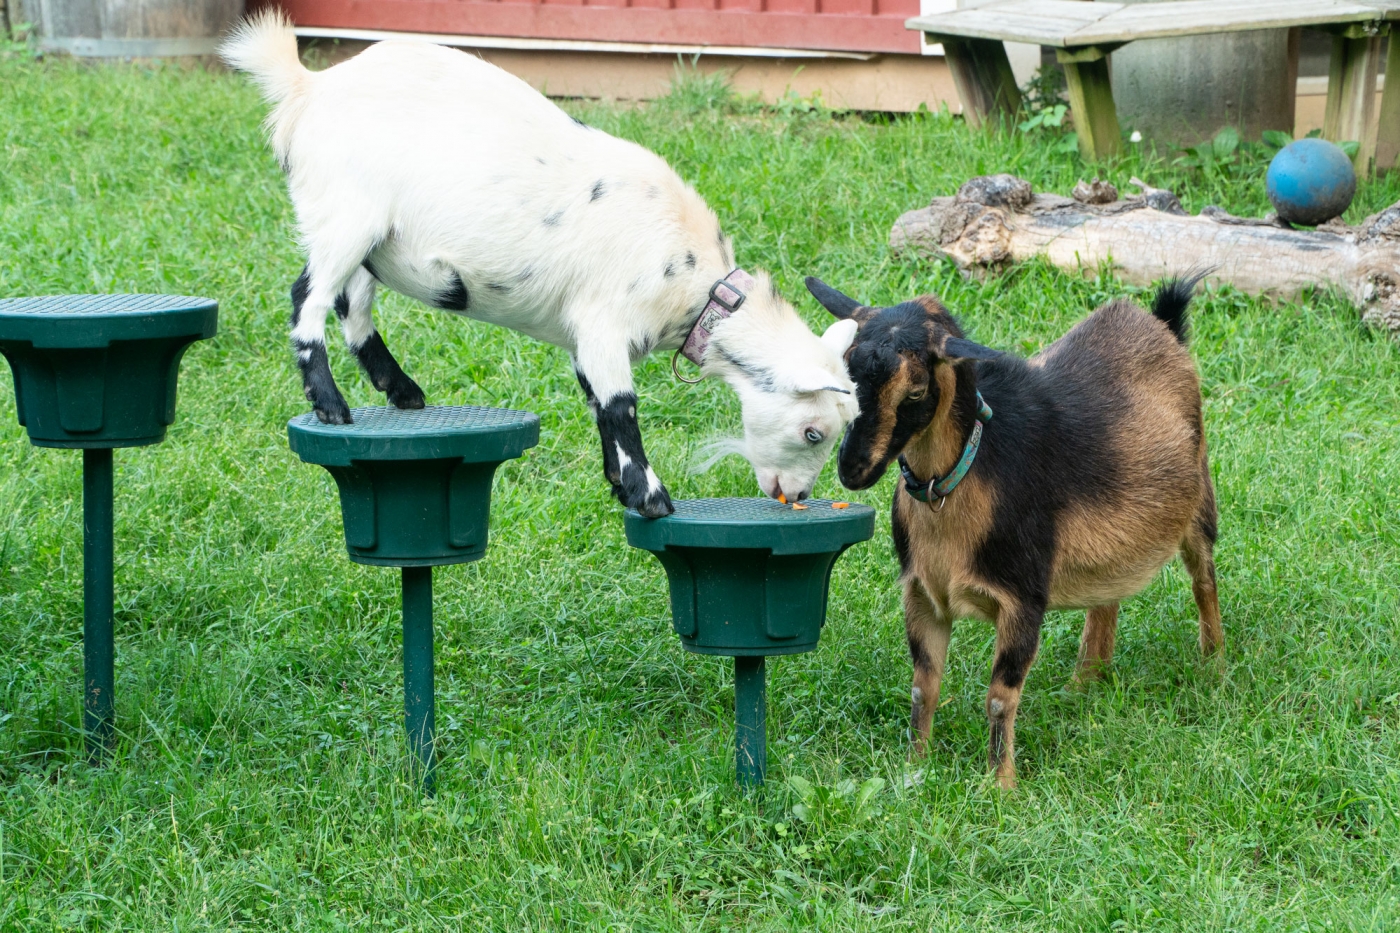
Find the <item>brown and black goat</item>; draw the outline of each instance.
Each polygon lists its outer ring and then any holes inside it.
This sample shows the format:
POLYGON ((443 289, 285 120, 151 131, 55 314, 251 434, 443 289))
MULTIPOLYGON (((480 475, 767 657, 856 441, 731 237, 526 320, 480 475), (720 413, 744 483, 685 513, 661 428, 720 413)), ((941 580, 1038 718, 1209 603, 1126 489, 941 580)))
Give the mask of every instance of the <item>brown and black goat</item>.
POLYGON ((1209 470, 1198 375, 1186 347, 1186 312, 1196 280, 1171 280, 1159 288, 1151 315, 1126 299, 1107 303, 1028 361, 972 343, 937 298, 930 294, 892 307, 869 308, 810 277, 807 288, 835 317, 856 319, 860 329, 846 357, 861 409, 839 448, 839 478, 849 489, 868 489, 898 457, 903 475, 892 501, 892 532, 900 564, 906 626, 913 667, 911 730, 916 754, 923 754, 938 699, 953 620, 974 617, 996 624, 995 654, 986 704, 990 733, 989 763, 1003 787, 1015 786, 1014 723, 1027 672, 1038 650, 1043 614, 1049 609, 1087 609, 1075 681, 1090 681, 1112 657, 1120 602, 1142 590, 1177 551, 1193 581, 1202 653, 1215 654, 1222 641, 1213 557, 1218 515, 1209 470))

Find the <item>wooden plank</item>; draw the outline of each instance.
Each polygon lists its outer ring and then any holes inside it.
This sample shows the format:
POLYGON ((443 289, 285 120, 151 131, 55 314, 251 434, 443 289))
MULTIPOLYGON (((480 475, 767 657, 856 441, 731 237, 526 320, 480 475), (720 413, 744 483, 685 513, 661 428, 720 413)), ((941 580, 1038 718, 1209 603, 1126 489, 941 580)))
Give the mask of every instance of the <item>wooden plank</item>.
POLYGON ((1284 86, 1288 91, 1288 118, 1286 130, 1291 136, 1297 124, 1297 87, 1301 45, 1301 27, 1292 27, 1288 31, 1286 57, 1286 73, 1284 86))
POLYGON ((1021 96, 1003 43, 999 41, 960 37, 941 37, 946 58, 961 100, 965 119, 972 127, 995 126, 1013 117, 1020 108, 1021 96))
POLYGON ((1023 42, 1064 48, 1066 37, 1122 8, 1122 4, 1076 0, 999 0, 979 7, 913 18, 907 21, 906 28, 938 34, 1023 42))
POLYGON ((920 54, 921 36, 903 29, 903 15, 873 16, 755 12, 747 10, 615 7, 523 2, 479 2, 475 0, 278 0, 297 25, 466 35, 629 42, 920 54))
POLYGON ((1378 21, 1384 14, 1374 6, 1355 0, 1270 0, 1262 3, 1257 0, 1177 0, 1173 2, 1132 4, 1076 31, 1070 42, 1075 45, 1274 28, 1371 21, 1378 21))
POLYGON ((1066 76, 1072 114, 1081 154, 1089 162, 1119 153, 1121 147, 1121 132, 1116 113, 1116 106, 1112 93, 1108 58, 1104 56, 1092 61, 1062 61, 1066 76))
POLYGON ((1400 0, 1361 0, 1365 5, 1374 7, 1383 13, 1385 18, 1388 20, 1400 19, 1400 0))
POLYGON ((1377 173, 1391 171, 1400 161, 1400 43, 1393 32, 1388 47, 1386 74, 1398 76, 1387 81, 1383 90, 1376 122, 1377 134, 1374 165, 1377 173))
POLYGON ((1376 80, 1379 67, 1381 40, 1379 36, 1356 39, 1338 35, 1333 37, 1333 49, 1329 72, 1328 95, 1324 122, 1323 137, 1333 141, 1357 141, 1360 145, 1354 161, 1358 174, 1364 177, 1370 174, 1377 141, 1375 115, 1376 80))

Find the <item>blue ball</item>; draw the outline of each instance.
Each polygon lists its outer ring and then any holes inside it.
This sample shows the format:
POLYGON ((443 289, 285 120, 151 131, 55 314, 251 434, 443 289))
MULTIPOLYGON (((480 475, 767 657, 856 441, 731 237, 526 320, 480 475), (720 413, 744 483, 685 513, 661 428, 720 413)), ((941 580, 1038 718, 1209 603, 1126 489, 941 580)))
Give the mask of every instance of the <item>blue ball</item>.
POLYGON ((1339 216, 1348 208, 1355 194, 1357 180, 1351 161, 1339 147, 1328 141, 1316 138, 1306 138, 1292 142, 1277 153, 1271 162, 1266 175, 1266 192, 1279 217, 1289 223, 1305 225, 1318 225, 1339 216))

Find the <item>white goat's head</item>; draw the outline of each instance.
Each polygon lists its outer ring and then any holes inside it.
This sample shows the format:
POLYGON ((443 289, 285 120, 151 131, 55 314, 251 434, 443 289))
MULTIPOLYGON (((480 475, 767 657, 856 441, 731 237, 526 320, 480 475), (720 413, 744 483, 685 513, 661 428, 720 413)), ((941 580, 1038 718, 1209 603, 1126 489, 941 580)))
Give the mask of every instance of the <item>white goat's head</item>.
POLYGON ((854 321, 837 321, 819 339, 776 292, 765 274, 757 273, 756 284, 739 311, 716 328, 704 358, 705 372, 722 377, 740 396, 745 431, 743 441, 729 440, 716 444, 717 456, 740 452, 751 464, 764 494, 794 502, 810 496, 823 466, 859 409, 843 358, 857 331, 854 321))

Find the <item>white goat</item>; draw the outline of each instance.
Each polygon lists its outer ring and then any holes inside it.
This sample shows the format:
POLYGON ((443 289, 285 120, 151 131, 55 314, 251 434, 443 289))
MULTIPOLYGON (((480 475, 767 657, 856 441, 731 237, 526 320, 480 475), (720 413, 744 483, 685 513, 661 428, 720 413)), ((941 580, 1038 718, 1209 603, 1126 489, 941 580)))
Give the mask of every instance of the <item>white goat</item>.
POLYGON ((267 123, 272 147, 286 172, 308 264, 292 290, 292 337, 308 398, 322 422, 347 423, 352 416, 329 371, 324 334, 326 314, 335 307, 348 345, 375 386, 400 408, 422 408, 425 396, 390 354, 369 316, 376 282, 438 308, 509 327, 568 350, 601 434, 605 473, 620 501, 653 518, 672 512, 670 497, 646 460, 638 427, 631 364, 652 351, 686 348, 705 374, 721 376, 741 397, 745 430, 743 449, 765 494, 798 500, 810 494, 822 465, 858 409, 842 358, 856 331, 852 321, 838 322, 818 339, 779 295, 766 274, 735 271, 731 247, 708 205, 654 153, 575 121, 527 84, 474 56, 424 42, 387 40, 328 70, 312 73, 300 64, 294 32, 275 8, 244 21, 221 49, 224 60, 254 77, 273 107, 267 123))

